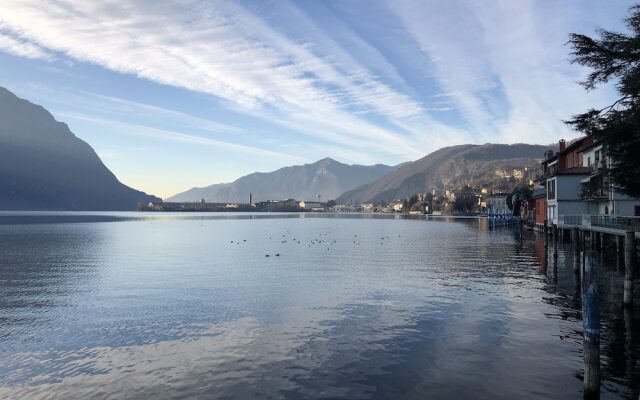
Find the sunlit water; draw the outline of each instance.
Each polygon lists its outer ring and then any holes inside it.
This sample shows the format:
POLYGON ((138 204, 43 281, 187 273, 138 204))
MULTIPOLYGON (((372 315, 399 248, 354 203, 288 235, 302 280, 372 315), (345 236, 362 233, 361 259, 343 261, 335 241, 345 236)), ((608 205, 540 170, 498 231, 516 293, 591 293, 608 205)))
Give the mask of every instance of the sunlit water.
MULTIPOLYGON (((545 260, 544 239, 526 231, 523 241, 511 227, 487 230, 483 220, 427 221, 423 217, 406 219, 368 216, 208 214, 154 214, 0 213, 0 398, 14 399, 333 398, 356 399, 581 398, 583 369, 579 294, 568 244, 561 248, 557 266, 545 260)), ((616 271, 615 249, 604 258, 600 273, 602 328, 602 398, 638 398, 640 383, 637 358, 640 354, 640 306, 633 315, 622 312, 622 274, 616 271)))

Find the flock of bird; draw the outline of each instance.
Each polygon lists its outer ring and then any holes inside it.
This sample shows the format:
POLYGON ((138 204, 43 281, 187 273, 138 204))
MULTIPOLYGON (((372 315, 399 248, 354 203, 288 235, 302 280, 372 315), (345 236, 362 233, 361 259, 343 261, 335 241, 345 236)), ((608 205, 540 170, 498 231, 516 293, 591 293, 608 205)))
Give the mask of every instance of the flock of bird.
MULTIPOLYGON (((307 244, 307 247, 312 248, 310 247, 314 246, 337 244, 337 240, 328 238, 329 233, 319 233, 319 236, 311 240, 307 243, 304 243, 291 235, 291 232, 287 230, 282 236, 282 237, 275 240, 281 240, 280 244, 285 244, 289 243, 298 244, 307 244)), ((360 240, 355 233, 353 236, 353 244, 359 246, 360 246, 360 240)), ((390 239, 390 236, 383 236, 379 238, 380 242, 379 244, 383 245, 385 239, 390 239)), ((232 240, 231 239, 230 243, 239 245, 241 242, 232 240)), ((280 252, 272 255, 279 258, 281 256, 280 252)), ((268 240, 274 240, 273 236, 269 236, 268 240)), ((265 254, 265 257, 271 257, 271 254, 265 254)), ((330 252, 330 247, 327 247, 326 250, 330 252)), ((242 242, 246 242, 248 241, 244 238, 242 242)), ((400 239, 400 234, 396 236, 400 239)))

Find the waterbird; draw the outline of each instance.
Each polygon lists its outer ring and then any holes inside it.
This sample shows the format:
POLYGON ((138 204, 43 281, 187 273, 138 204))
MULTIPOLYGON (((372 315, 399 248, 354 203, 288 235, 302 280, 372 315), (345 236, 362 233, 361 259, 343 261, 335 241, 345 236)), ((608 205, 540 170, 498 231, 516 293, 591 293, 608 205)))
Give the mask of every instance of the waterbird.
POLYGON ((269 257, 268 253, 266 256, 265 254, 265 257, 269 257))

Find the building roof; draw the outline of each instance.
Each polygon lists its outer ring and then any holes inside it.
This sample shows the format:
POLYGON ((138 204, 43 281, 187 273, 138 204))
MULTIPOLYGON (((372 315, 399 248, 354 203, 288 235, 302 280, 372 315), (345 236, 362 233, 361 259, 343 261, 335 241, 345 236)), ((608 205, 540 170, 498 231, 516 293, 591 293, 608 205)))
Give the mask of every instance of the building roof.
POLYGON ((534 191, 533 192, 531 196, 534 199, 544 197, 546 197, 546 188, 542 188, 534 191))
POLYGON ((581 152, 583 152, 591 148, 595 147, 599 145, 602 145, 602 142, 594 139, 591 144, 588 145, 581 148, 580 151, 581 152))
POLYGON ((576 139, 571 142, 562 150, 555 153, 550 157, 546 159, 542 162, 548 164, 555 160, 560 156, 574 150, 583 151, 593 145, 594 140, 592 136, 585 136, 580 138, 576 139))

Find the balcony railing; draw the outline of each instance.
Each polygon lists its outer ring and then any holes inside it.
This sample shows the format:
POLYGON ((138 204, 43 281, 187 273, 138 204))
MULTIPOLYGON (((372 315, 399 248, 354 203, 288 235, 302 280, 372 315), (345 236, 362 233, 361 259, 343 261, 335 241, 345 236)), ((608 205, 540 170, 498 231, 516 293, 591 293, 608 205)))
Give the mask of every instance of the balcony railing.
POLYGON ((585 200, 605 200, 609 198, 609 196, 608 192, 601 188, 601 189, 584 190, 582 193, 582 199, 585 200))
POLYGON ((585 228, 595 227, 619 230, 624 231, 631 230, 635 232, 640 232, 640 217, 626 216, 598 215, 592 215, 584 214, 582 215, 560 215, 558 218, 559 225, 570 226, 579 226, 585 228))
POLYGON ((599 227, 626 231, 631 230, 635 232, 640 232, 640 217, 627 217, 621 216, 599 215, 594 215, 590 216, 590 226, 599 227))
POLYGON ((567 225, 580 226, 582 225, 583 217, 582 215, 562 215, 560 216, 559 217, 559 223, 563 225, 567 225))

